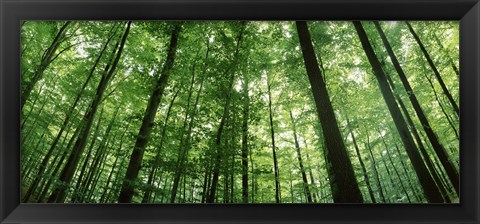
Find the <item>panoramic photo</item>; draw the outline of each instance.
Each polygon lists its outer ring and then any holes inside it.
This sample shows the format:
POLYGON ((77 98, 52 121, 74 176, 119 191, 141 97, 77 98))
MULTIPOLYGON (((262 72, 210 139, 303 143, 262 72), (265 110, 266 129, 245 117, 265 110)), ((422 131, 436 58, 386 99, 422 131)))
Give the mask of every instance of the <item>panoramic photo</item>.
POLYGON ((21 203, 94 203, 98 204, 125 203, 169 204, 234 203, 250 204, 303 203, 375 203, 380 204, 459 203, 460 174, 459 143, 459 21, 22 21, 21 26, 20 70, 21 74, 20 167, 21 203))

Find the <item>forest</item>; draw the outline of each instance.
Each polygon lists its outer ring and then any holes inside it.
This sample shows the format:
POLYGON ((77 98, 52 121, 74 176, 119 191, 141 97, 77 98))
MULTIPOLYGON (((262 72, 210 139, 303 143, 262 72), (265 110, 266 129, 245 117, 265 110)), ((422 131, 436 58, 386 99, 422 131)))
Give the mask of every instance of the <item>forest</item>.
POLYGON ((20 143, 21 189, 20 202, 25 203, 349 203, 459 203, 459 78, 459 23, 455 21, 22 21, 21 26, 21 98, 20 143))

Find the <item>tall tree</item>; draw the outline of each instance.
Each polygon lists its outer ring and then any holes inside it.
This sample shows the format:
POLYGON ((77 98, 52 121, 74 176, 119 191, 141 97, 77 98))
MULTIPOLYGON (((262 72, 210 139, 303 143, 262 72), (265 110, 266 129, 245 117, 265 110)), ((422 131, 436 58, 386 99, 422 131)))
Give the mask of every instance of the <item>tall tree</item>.
POLYGON ((244 33, 246 24, 245 22, 241 22, 241 27, 239 32, 236 38, 236 46, 234 54, 234 59, 232 63, 229 67, 224 74, 230 74, 228 83, 226 100, 223 109, 223 113, 217 130, 214 147, 216 148, 216 152, 213 170, 213 175, 207 199, 206 200, 207 203, 213 203, 215 199, 220 169, 222 151, 221 153, 221 142, 226 119, 228 115, 230 108, 230 104, 235 75, 235 69, 237 65, 238 61, 240 48, 244 33))
POLYGON ((458 116, 459 114, 459 108, 456 102, 453 98, 453 97, 447 88, 441 76, 430 55, 427 51, 425 47, 417 34, 414 30, 410 23, 407 21, 405 21, 407 25, 409 30, 417 43, 419 46, 429 65, 434 73, 444 93, 452 106, 453 110, 455 111, 458 116))
POLYGON ((360 152, 355 136, 353 132, 353 128, 351 126, 348 116, 346 118, 347 126, 348 130, 349 129, 350 134, 352 138, 352 142, 353 142, 356 154, 362 169, 362 171, 367 189, 369 193, 372 203, 376 203, 376 199, 375 198, 374 193, 371 186, 370 181, 365 165, 361 156, 360 152))
POLYGON ((272 83, 270 80, 270 75, 267 75, 267 85, 268 101, 269 115, 270 133, 272 148, 272 153, 274 166, 275 188, 275 197, 276 203, 280 203, 281 201, 281 190, 279 173, 278 160, 276 152, 277 151, 275 143, 275 133, 273 121, 272 103, 272 99, 271 90, 272 83))
MULTIPOLYGON (((176 171, 172 188, 171 197, 170 201, 172 204, 175 200, 179 180, 181 175, 185 172, 185 168, 186 158, 189 150, 191 146, 192 131, 194 123, 194 120, 196 115, 201 93, 202 93, 206 70, 208 66, 208 61, 209 53, 210 49, 209 40, 207 40, 207 46, 202 73, 200 77, 200 86, 196 96, 195 101, 193 107, 193 112, 189 116, 189 123, 188 127, 185 141, 181 147, 177 165, 176 171)), ((194 83, 194 79, 192 75, 192 88, 194 83)), ((187 110, 188 112, 188 107, 187 110)))
POLYGON ((302 157, 301 155, 300 148, 297 136, 296 124, 291 110, 289 112, 293 130, 295 147, 299 164, 300 169, 302 176, 303 185, 307 200, 308 203, 312 203, 313 202, 311 193, 310 191, 306 173, 303 163, 302 157))
POLYGON ((44 72, 47 68, 60 54, 64 52, 63 50, 57 54, 56 53, 61 43, 67 39, 66 33, 68 29, 72 23, 71 21, 66 21, 61 27, 55 36, 50 46, 44 51, 39 65, 37 66, 28 83, 26 83, 22 92, 21 97, 21 108, 23 108, 33 89, 37 82, 42 79, 44 72))
MULTIPOLYGON (((30 186, 29 192, 25 195, 24 201, 28 201, 32 191, 36 188, 45 170, 51 155, 56 148, 57 144, 60 139, 72 116, 80 100, 80 99, 89 83, 100 60, 102 56, 114 34, 107 39, 107 40, 94 63, 94 64, 90 70, 89 74, 86 80, 82 86, 75 99, 72 105, 66 114, 65 118, 61 126, 48 151, 38 169, 36 177, 33 182, 30 186)), ((114 27, 113 26, 111 30, 112 32, 114 27)))
POLYGON ((326 148, 327 167, 330 185, 334 202, 339 203, 359 203, 363 202, 363 198, 359 188, 351 162, 349 158, 340 132, 338 126, 328 92, 314 52, 309 30, 305 21, 297 21, 296 25, 307 73, 310 83, 316 106, 317 111, 323 132, 326 148))
POLYGON ((444 202, 441 194, 436 186, 434 181, 430 175, 417 149, 411 136, 406 123, 397 105, 393 94, 389 86, 384 72, 381 67, 381 65, 369 41, 366 33, 362 25, 359 21, 354 21, 353 23, 359 37, 360 41, 373 70, 373 72, 376 78, 383 97, 397 129, 412 164, 415 170, 426 197, 429 202, 435 203, 444 202))
MULTIPOLYGON (((60 175, 60 181, 65 183, 70 184, 79 161, 85 147, 88 136, 98 107, 103 97, 105 90, 115 73, 116 68, 120 60, 131 25, 131 21, 129 21, 115 55, 116 55, 114 59, 111 63, 111 65, 107 65, 105 71, 102 75, 100 82, 99 82, 95 96, 89 107, 87 112, 83 118, 82 123, 83 121, 82 129, 77 139, 66 164, 60 175)), ((55 202, 60 203, 64 201, 66 197, 66 187, 58 187, 54 190, 49 199, 49 202, 55 202)))
POLYGON ((151 187, 150 187, 153 183, 155 175, 160 164, 161 156, 161 151, 163 147, 165 141, 168 124, 169 119, 172 111, 172 108, 177 97, 181 89, 179 88, 175 92, 170 102, 166 113, 162 130, 160 138, 160 141, 156 154, 151 170, 148 176, 147 185, 150 185, 149 186, 146 191, 145 189, 144 195, 142 201, 142 203, 148 203, 150 199, 151 195, 151 187))
POLYGON ((181 30, 181 23, 176 23, 173 28, 171 34, 169 47, 168 48, 166 60, 160 73, 160 77, 158 79, 150 97, 149 101, 142 120, 142 124, 136 139, 124 180, 122 186, 118 200, 119 203, 130 203, 134 194, 134 183, 137 179, 143 158, 144 152, 150 136, 153 126, 154 119, 165 88, 168 82, 169 76, 174 63, 179 35, 181 30))
POLYGON ((399 76, 411 102, 414 109, 431 144, 436 154, 440 160, 448 175, 450 180, 452 183, 457 194, 459 194, 459 177, 458 173, 453 165, 450 160, 443 146, 439 141, 436 132, 435 134, 430 123, 421 107, 419 102, 413 90, 410 85, 408 80, 396 56, 393 51, 391 46, 385 34, 380 26, 379 22, 374 22, 376 28, 388 53, 391 60, 399 76))

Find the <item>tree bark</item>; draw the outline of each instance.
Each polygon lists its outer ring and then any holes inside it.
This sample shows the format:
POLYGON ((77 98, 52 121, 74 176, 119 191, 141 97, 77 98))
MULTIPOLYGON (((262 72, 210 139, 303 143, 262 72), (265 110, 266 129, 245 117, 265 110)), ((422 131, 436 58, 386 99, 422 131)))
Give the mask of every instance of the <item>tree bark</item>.
MULTIPOLYGON (((208 66, 208 59, 210 48, 208 40, 207 41, 207 47, 204 64, 203 70, 200 79, 200 86, 198 91, 196 97, 193 107, 193 111, 190 117, 188 129, 186 138, 184 144, 181 144, 180 154, 178 160, 177 167, 172 188, 170 202, 173 203, 175 202, 176 192, 177 194, 178 183, 181 176, 185 171, 185 165, 188 153, 191 146, 191 142, 192 132, 194 121, 197 111, 199 100, 201 95, 206 74, 206 70, 208 66)), ((192 88, 194 83, 194 79, 192 76, 192 88)), ((187 106, 187 114, 189 109, 187 106)))
MULTIPOLYGON (((459 177, 458 173, 451 163, 445 150, 443 146, 439 141, 436 134, 434 132, 413 91, 403 70, 394 53, 391 46, 386 37, 378 22, 374 22, 376 28, 390 57, 408 95, 414 109, 418 117, 427 136, 430 141, 435 152, 447 172, 448 176, 454 187, 458 195, 459 193, 459 177)), ((416 37, 417 43, 422 44, 418 38, 409 23, 407 22, 408 26, 411 31, 416 37)), ((428 54, 422 45, 422 51, 424 51, 425 57, 429 57, 428 54)), ((428 59, 429 63, 434 63, 429 59, 428 59)), ((438 73, 435 68, 436 73, 438 73)))
POLYGON ((160 76, 149 99, 148 105, 145 111, 140 130, 137 136, 134 148, 130 158, 129 164, 126 173, 122 186, 118 200, 119 203, 130 203, 134 194, 134 182, 137 179, 143 158, 144 151, 149 139, 153 126, 155 116, 165 88, 169 79, 170 71, 174 63, 176 52, 178 39, 181 28, 181 24, 176 24, 172 31, 168 50, 166 60, 161 71, 160 76))
POLYGON ((453 108, 457 115, 459 115, 459 108, 446 86, 438 70, 432 60, 429 54, 425 48, 423 44, 411 25, 408 21, 405 21, 407 25, 409 30, 413 36, 420 48, 428 63, 435 75, 443 91, 453 108))
POLYGON ((343 141, 341 135, 324 81, 316 59, 309 31, 306 22, 302 21, 297 21, 296 23, 307 74, 309 79, 324 137, 326 145, 327 169, 329 176, 329 180, 333 198, 335 203, 363 203, 363 198, 358 185, 352 165, 343 141))
POLYGON ((77 178, 77 182, 73 193, 72 200, 73 203, 78 202, 77 200, 81 199, 79 194, 82 193, 83 185, 82 185, 85 173, 86 170, 91 156, 92 155, 92 151, 96 142, 99 131, 100 126, 103 115, 104 110, 102 107, 99 117, 97 121, 96 127, 92 137, 92 140, 88 149, 87 154, 83 162, 83 164, 80 170, 80 173, 77 178))
POLYGON ((367 132, 367 139, 366 148, 368 149, 369 155, 371 162, 371 166, 374 173, 375 181, 376 179, 377 188, 379 192, 380 197, 383 203, 387 202, 386 201, 383 188, 382 187, 378 172, 376 166, 376 162, 372 152, 372 150, 370 146, 370 143, 368 131, 367 132))
POLYGON ((392 118, 403 143, 422 186, 425 194, 429 202, 434 203, 444 202, 440 193, 428 171, 418 151, 410 134, 406 123, 397 105, 393 94, 389 86, 384 72, 381 67, 380 63, 377 58, 370 43, 363 27, 359 21, 354 21, 353 23, 367 57, 371 65, 384 99, 390 112, 392 118))
POLYGON ((241 153, 242 163, 241 161, 242 167, 242 203, 248 203, 248 153, 248 149, 249 145, 248 138, 248 127, 250 99, 249 96, 249 83, 248 76, 246 73, 244 76, 243 85, 242 90, 243 88, 243 95, 244 99, 243 108, 242 133, 242 144, 241 153))
POLYGON ((373 190, 372 189, 366 168, 360 153, 358 145, 349 120, 348 115, 346 118, 347 125, 347 129, 348 127, 353 142, 357 157, 361 166, 363 175, 364 175, 364 178, 372 203, 376 203, 376 201, 373 190))
POLYGON ((308 203, 312 203, 313 202, 311 193, 310 191, 307 177, 303 163, 302 157, 301 155, 300 148, 297 136, 296 126, 291 109, 290 111, 289 111, 292 124, 293 131, 294 137, 295 146, 297 154, 297 158, 299 163, 299 166, 301 171, 304 189, 308 203))
MULTIPOLYGON (((119 62, 125 43, 127 37, 130 29, 131 21, 129 21, 126 28, 114 60, 106 73, 103 74, 101 79, 98 85, 96 94, 89 108, 82 121, 85 125, 82 125, 82 130, 79 135, 74 146, 67 162, 60 176, 60 181, 66 184, 70 184, 79 161, 85 147, 88 136, 98 107, 102 99, 104 92, 115 73, 115 70, 119 62)), ((64 202, 66 195, 66 187, 57 187, 49 198, 49 202, 54 202, 60 203, 64 202)))
POLYGON ((275 136, 274 128, 273 123, 272 104, 271 87, 272 84, 268 75, 267 76, 267 86, 268 100, 269 114, 270 130, 270 134, 272 146, 272 150, 274 166, 275 186, 275 197, 276 203, 280 203, 281 201, 281 189, 279 177, 279 171, 277 157, 276 153, 275 136))
MULTIPOLYGON (((166 134, 166 130, 168 126, 168 121, 170 117, 171 111, 171 110, 178 95, 180 91, 180 87, 175 93, 172 98, 169 105, 166 113, 163 127, 160 139, 160 141, 156 154, 153 165, 148 177, 147 184, 149 187, 153 184, 152 183, 160 162, 160 153, 163 148, 163 144, 165 139, 166 134)), ((142 198, 142 203, 149 203, 151 195, 151 189, 147 188, 144 193, 143 200, 142 198)))
MULTIPOLYGON (((386 151, 387 156, 391 165, 391 166, 399 179, 400 185, 406 196, 409 203, 411 203, 411 200, 406 189, 404 185, 401 177, 398 172, 392 159, 385 138, 379 130, 377 130, 379 134, 380 135, 386 151)), ((388 175, 392 184, 392 188, 393 187, 396 185, 393 183, 392 176, 388 169, 388 167, 384 159, 383 160, 384 156, 382 156, 382 159, 385 166, 387 170, 388 175)))
POLYGON ((215 142, 216 153, 214 163, 213 171, 213 175, 211 185, 206 202, 207 203, 213 203, 215 200, 218 181, 220 169, 221 159, 221 142, 223 131, 225 124, 225 119, 227 118, 230 107, 230 104, 235 74, 235 69, 231 69, 237 66, 241 42, 244 34, 245 22, 242 22, 242 28, 236 39, 237 39, 236 48, 234 55, 234 60, 231 66, 227 70, 225 74, 231 73, 230 75, 228 87, 226 100, 224 106, 222 117, 218 127, 215 142))

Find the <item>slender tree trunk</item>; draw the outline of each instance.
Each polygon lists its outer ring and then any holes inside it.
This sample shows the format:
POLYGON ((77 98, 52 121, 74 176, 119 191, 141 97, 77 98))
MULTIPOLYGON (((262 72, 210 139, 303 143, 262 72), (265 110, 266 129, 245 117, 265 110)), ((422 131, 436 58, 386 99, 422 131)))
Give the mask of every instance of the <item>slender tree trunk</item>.
POLYGON ((366 168, 360 153, 358 145, 354 134, 348 117, 346 117, 347 126, 349 130, 353 142, 357 157, 361 166, 363 175, 364 175, 364 178, 372 203, 377 203, 375 198, 374 193, 372 189, 366 168))
MULTIPOLYGON (((97 66, 99 61, 103 54, 111 39, 110 37, 105 44, 100 54, 97 58, 86 80, 81 89, 77 95, 72 106, 71 106, 69 110, 66 114, 64 121, 60 127, 60 129, 53 141, 50 147, 41 164, 38 169, 37 176, 33 182, 29 190, 32 189, 36 189, 38 183, 46 168, 49 159, 62 135, 69 122, 70 119, 84 91, 90 80, 93 75, 94 71, 97 66)), ((27 201, 30 196, 28 192, 23 200, 27 201)))
MULTIPOLYGON (((423 44, 411 25, 407 20, 406 22, 409 30, 413 36, 419 46, 429 65, 433 71, 443 91, 453 108, 457 115, 459 115, 459 108, 457 104, 448 90, 438 70, 434 64, 429 54, 425 48, 423 44)), ((457 189, 459 187, 455 187, 457 191, 457 189)))
POLYGON ((216 152, 213 170, 213 175, 211 185, 209 192, 208 197, 206 201, 208 203, 213 203, 215 199, 220 169, 221 159, 221 141, 226 118, 227 118, 230 106, 230 102, 231 98, 235 75, 235 71, 234 67, 236 67, 238 61, 240 46, 243 36, 245 28, 245 22, 242 22, 242 28, 236 39, 237 39, 236 48, 234 55, 234 60, 232 64, 229 68, 225 73, 226 74, 230 73, 229 84, 227 91, 227 95, 226 100, 224 105, 223 114, 217 130, 215 145, 216 152))
MULTIPOLYGON (((194 123, 194 119, 197 113, 198 105, 201 93, 202 93, 204 80, 205 80, 207 65, 208 67, 208 59, 210 48, 208 40, 207 43, 207 47, 204 64, 203 70, 200 79, 200 86, 198 91, 196 97, 193 107, 193 111, 190 117, 189 124, 185 141, 183 145, 181 143, 181 147, 177 165, 177 167, 172 188, 170 202, 174 204, 178 186, 178 182, 181 176, 185 172, 184 170, 187 157, 191 144, 192 131, 194 123)), ((194 79, 192 76, 192 88, 194 83, 194 79)), ((187 114, 190 106, 187 106, 187 114)), ((189 95, 189 101, 190 99, 191 92, 189 95)), ((183 138, 183 134, 181 137, 183 138)))
MULTIPOLYGON (((45 187, 52 177, 53 169, 53 165, 58 163, 58 162, 61 157, 61 150, 57 150, 56 154, 52 162, 50 162, 50 164, 52 167, 51 169, 46 171, 45 175, 47 176, 43 178, 39 188, 37 189, 41 191, 41 190, 45 188, 45 187)), ((67 139, 67 137, 70 133, 72 127, 70 125, 67 130, 66 135, 63 139, 62 144, 61 142, 62 147, 65 143, 67 139)), ((39 198, 40 197, 37 197, 37 201, 39 198)))
POLYGON ((100 126, 103 115, 104 110, 102 107, 102 109, 99 116, 94 133, 92 137, 92 140, 86 156, 83 162, 80 172, 78 176, 76 185, 73 194, 72 198, 72 202, 76 203, 80 199, 80 195, 78 194, 82 193, 82 190, 83 186, 82 185, 84 177, 90 158, 92 155, 93 148, 96 142, 99 131, 100 126))
MULTIPOLYGON (((381 133, 379 130, 377 130, 379 134, 380 135, 386 151, 387 156, 391 165, 391 166, 399 179, 400 185, 403 191, 406 196, 409 203, 411 203, 411 201, 407 191, 406 188, 405 188, 401 177, 396 169, 390 154, 389 148, 385 140, 385 138, 381 133)), ((394 182, 393 184, 392 176, 389 171, 388 168, 388 167, 384 159, 383 160, 384 156, 382 156, 382 159, 388 174, 390 180, 392 184, 392 187, 396 186, 394 182)))
POLYGON ((40 63, 36 69, 28 83, 26 83, 21 95, 21 109, 24 106, 31 92, 38 81, 42 79, 45 70, 55 58, 55 53, 60 45, 65 39, 65 34, 69 27, 72 22, 67 20, 62 26, 49 47, 45 51, 42 56, 40 63))
POLYGON ((451 66, 456 75, 459 77, 459 71, 455 63, 450 55, 450 52, 447 51, 436 34, 434 34, 434 38, 437 44, 440 48, 441 50, 444 54, 451 66))
POLYGON ((41 194, 38 198, 38 203, 43 202, 44 197, 47 195, 48 191, 49 190, 52 183, 57 178, 56 176, 63 164, 70 151, 70 149, 78 136, 80 132, 81 127, 77 127, 74 133, 67 144, 67 145, 63 151, 62 155, 60 159, 52 172, 48 181, 46 185, 43 189, 44 189, 41 194))
POLYGON ((396 104, 395 99, 387 81, 386 76, 374 52, 363 27, 359 21, 354 21, 353 23, 360 39, 361 43, 374 72, 384 99, 390 112, 392 118, 396 126, 411 162, 414 168, 422 186, 425 194, 429 202, 434 203, 443 202, 442 196, 429 173, 427 168, 423 162, 419 153, 410 134, 406 123, 402 116, 401 112, 396 104))
MULTIPOLYGON (((82 131, 80 133, 73 148, 69 158, 60 176, 60 181, 66 184, 70 184, 75 171, 86 144, 87 139, 98 107, 102 99, 104 92, 115 73, 115 70, 119 62, 125 43, 127 37, 130 29, 131 21, 129 21, 124 33, 120 44, 114 60, 109 68, 108 67, 108 72, 104 73, 98 85, 96 94, 88 110, 83 119, 82 131)), ((67 192, 65 187, 57 187, 49 198, 49 202, 55 202, 59 203, 64 202, 67 192)))
MULTIPOLYGON (((113 37, 116 33, 116 29, 114 33, 113 30, 116 26, 113 26, 111 30, 110 30, 112 33, 107 40, 95 61, 94 64, 90 70, 89 74, 86 80, 77 94, 72 106, 70 107, 69 111, 68 111, 59 131, 53 141, 50 147, 49 152, 54 150, 55 149, 57 144, 63 133, 64 129, 69 123, 70 119, 72 116, 80 100, 80 99, 93 76, 94 72, 108 45, 113 37)), ((39 174, 44 172, 45 166, 47 164, 41 164, 44 165, 39 168, 39 174)))
POLYGON ((143 158, 144 151, 149 139, 153 126, 155 116, 165 88, 169 79, 170 71, 173 66, 176 52, 178 39, 181 28, 181 24, 176 24, 172 31, 168 50, 166 60, 161 71, 160 76, 152 93, 149 100, 148 105, 145 111, 141 127, 137 136, 134 148, 130 158, 129 164, 127 169, 118 200, 119 203, 130 203, 134 194, 134 183, 137 179, 143 158))
MULTIPOLYGON (((24 136, 22 132, 21 141, 21 145, 23 146, 27 145, 25 144, 31 135, 31 134, 35 128, 38 120, 36 119, 35 119, 31 126, 31 128, 27 131, 25 135, 24 136)), ((44 106, 45 107, 47 103, 46 99, 42 104, 42 105, 39 110, 38 115, 39 116, 41 115, 44 110, 44 106)), ((24 155, 28 155, 27 154, 27 151, 23 151, 24 155)), ((46 94, 45 93, 45 98, 47 98, 47 95, 50 93, 46 94)), ((28 153, 30 153, 33 151, 29 150, 28 153)), ((22 131, 23 133, 23 130, 22 131)))
MULTIPOLYGON (((396 57, 385 35, 378 22, 374 22, 377 30, 380 35, 383 42, 398 74, 404 86, 406 91, 407 91, 413 107, 424 129, 426 134, 429 139, 436 154, 442 163, 458 195, 459 193, 459 177, 458 173, 455 168, 451 163, 445 150, 443 146, 439 141, 431 126, 416 97, 401 66, 396 57)), ((421 47, 425 55, 425 57, 429 58, 428 54, 413 30, 409 23, 407 22, 410 30, 421 47)), ((431 65, 433 69, 434 67, 433 62, 428 58, 428 60, 431 65)), ((434 70, 436 74, 438 74, 437 78, 441 79, 436 68, 434 70)), ((443 83, 442 88, 445 87, 443 83)))
POLYGON ((412 183, 412 179, 407 170, 406 166, 402 157, 403 157, 397 144, 395 142, 395 146, 396 152, 398 156, 400 162, 404 171, 405 176, 409 183, 410 188, 416 199, 419 203, 422 200, 420 196, 418 195, 418 191, 414 188, 414 184, 412 183))
POLYGON ((268 98, 269 116, 270 128, 270 132, 272 147, 273 159, 274 165, 275 185, 275 195, 276 203, 280 203, 281 201, 281 189, 279 177, 279 171, 277 157, 276 153, 275 136, 274 128, 273 124, 272 103, 271 91, 271 87, 272 83, 269 81, 269 77, 267 77, 267 88, 268 98))
MULTIPOLYGON (((80 202, 84 202, 83 201, 85 197, 85 194, 89 193, 89 188, 94 177, 100 164, 104 164, 100 162, 104 159, 103 158, 108 154, 108 142, 110 142, 110 133, 117 116, 120 107, 117 107, 117 109, 114 114, 103 136, 103 138, 97 150, 96 154, 95 159, 92 163, 86 178, 80 192, 81 193, 80 198, 80 202)), ((113 140, 115 140, 115 136, 114 135, 113 140)))
MULTIPOLYGON (((318 200, 317 201, 318 194, 318 190, 317 190, 315 181, 312 170, 311 166, 308 167, 309 172, 310 182, 313 187, 312 192, 312 199, 315 204, 318 200)), ((310 159, 310 157, 308 153, 306 153, 307 161, 308 164, 311 164, 310 159)), ((307 143, 305 139, 304 138, 304 143, 306 147, 307 145, 307 143)))
POLYGON ((251 169, 251 203, 255 203, 255 197, 256 191, 255 193, 256 188, 255 186, 256 182, 254 170, 254 166, 252 154, 253 154, 251 150, 249 152, 250 165, 251 169))
POLYGON ((248 149, 249 145, 248 140, 248 131, 249 109, 250 100, 249 95, 249 86, 248 74, 244 75, 243 85, 242 90, 243 88, 243 95, 244 99, 243 108, 242 134, 242 147, 241 151, 242 161, 242 203, 248 203, 248 149))
POLYGON ((293 129, 294 139, 297 156, 299 164, 301 171, 304 188, 308 204, 313 202, 311 193, 310 191, 308 182, 307 177, 303 163, 302 157, 301 155, 299 143, 297 138, 296 125, 293 116, 291 109, 290 111, 289 111, 293 129))
POLYGON ((306 22, 298 21, 296 23, 306 69, 314 98, 326 145, 327 169, 329 176, 329 180, 333 198, 335 203, 363 203, 363 198, 356 179, 350 159, 348 156, 335 116, 326 86, 317 62, 306 22))
MULTIPOLYGON (((205 173, 203 182, 202 193, 201 203, 205 203, 205 201, 207 197, 208 183, 210 172, 210 164, 212 164, 208 162, 205 166, 205 173)), ((203 160, 206 161, 207 161, 207 158, 204 157, 203 160)))
POLYGON ((112 165, 112 167, 105 183, 104 190, 102 194, 100 199, 100 203, 103 203, 107 195, 108 190, 111 180, 113 176, 113 174, 117 165, 118 160, 119 156, 117 156, 119 155, 115 156, 115 159, 112 165))
MULTIPOLYGON (((428 80, 430 87, 431 87, 435 97, 436 101, 445 117, 447 120, 450 126, 454 132, 457 139, 458 141, 459 139, 459 135, 457 130, 452 120, 453 120, 446 111, 436 91, 432 81, 430 77, 424 73, 425 78, 428 80)), ((457 120, 458 122, 458 118, 457 116, 457 120)))
POLYGON ((376 162, 372 152, 372 150, 370 146, 370 143, 368 131, 367 132, 367 140, 366 147, 368 150, 371 162, 371 166, 374 173, 374 175, 376 182, 378 191, 381 199, 384 204, 386 202, 384 193, 380 180, 376 166, 376 162))
MULTIPOLYGON (((437 186, 445 199, 446 197, 446 201, 449 201, 448 196, 446 196, 446 192, 444 186, 439 182, 439 178, 428 155, 426 157, 426 151, 421 139, 416 128, 402 99, 396 94, 395 93, 395 97, 406 119, 408 126, 409 126, 415 140, 422 156, 423 156, 425 164, 426 164, 428 169, 429 169, 433 179, 434 179, 437 186)), ((387 80, 393 92, 394 91, 396 90, 393 80, 391 80, 390 76, 387 75, 387 80)), ((402 166, 404 166, 403 161, 402 162, 402 166)), ((408 177, 408 178, 410 182, 410 177, 408 177)), ((397 149, 398 151, 398 146, 397 149)))
MULTIPOLYGON (((171 111, 171 110, 178 95, 180 91, 180 87, 175 93, 172 98, 169 105, 166 113, 163 127, 160 139, 160 142, 157 150, 156 155, 154 162, 154 163, 148 177, 147 184, 149 186, 151 186, 157 169, 160 164, 160 158, 161 154, 160 153, 163 148, 163 146, 165 138, 168 121, 170 117, 171 111)), ((144 193, 143 200, 142 198, 142 203, 148 203, 150 199, 151 195, 151 189, 147 188, 144 193)))

